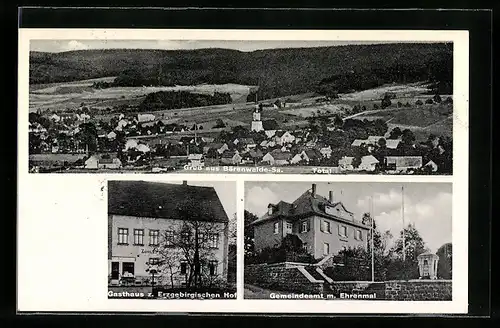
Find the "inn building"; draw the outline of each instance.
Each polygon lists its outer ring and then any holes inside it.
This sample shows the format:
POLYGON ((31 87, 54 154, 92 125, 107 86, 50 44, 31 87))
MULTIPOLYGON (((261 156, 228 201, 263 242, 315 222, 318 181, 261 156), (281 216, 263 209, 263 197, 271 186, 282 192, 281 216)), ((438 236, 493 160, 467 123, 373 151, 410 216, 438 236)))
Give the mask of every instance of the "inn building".
POLYGON ((352 248, 360 246, 366 248, 370 227, 364 224, 358 219, 345 207, 341 201, 336 201, 334 197, 334 191, 330 191, 328 199, 316 193, 316 184, 312 184, 312 188, 306 191, 292 203, 281 201, 276 204, 269 204, 267 213, 250 224, 254 227, 254 242, 256 251, 260 251, 264 248, 278 246, 286 235, 291 234, 299 237, 307 251, 317 259, 333 254, 334 255, 343 249, 352 248))
POLYGON ((108 280, 111 285, 120 284, 127 278, 137 285, 151 283, 151 274, 148 268, 163 259, 164 263, 154 282, 169 284, 180 287, 185 285, 189 275, 191 258, 185 256, 186 252, 192 254, 194 250, 194 237, 198 238, 197 248, 200 255, 202 274, 225 281, 227 277, 228 259, 228 217, 214 188, 188 185, 185 181, 181 184, 173 184, 139 181, 108 181, 108 280))

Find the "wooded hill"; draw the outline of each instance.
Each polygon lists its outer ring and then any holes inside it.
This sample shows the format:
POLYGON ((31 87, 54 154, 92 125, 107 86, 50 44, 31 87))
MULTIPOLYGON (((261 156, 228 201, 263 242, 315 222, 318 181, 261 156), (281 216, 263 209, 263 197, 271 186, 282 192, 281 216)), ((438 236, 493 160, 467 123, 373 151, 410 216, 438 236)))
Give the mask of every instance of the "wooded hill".
POLYGON ((323 85, 331 85, 340 91, 365 89, 391 82, 405 83, 421 81, 437 82, 442 93, 452 93, 453 45, 441 43, 414 44, 405 43, 399 44, 354 45, 327 47, 260 50, 251 52, 223 49, 175 50, 117 49, 99 50, 84 50, 55 53, 30 52, 30 84, 63 82, 110 76, 117 76, 113 86, 172 85, 220 84, 231 83, 260 86, 259 99, 277 97, 316 91, 323 85))

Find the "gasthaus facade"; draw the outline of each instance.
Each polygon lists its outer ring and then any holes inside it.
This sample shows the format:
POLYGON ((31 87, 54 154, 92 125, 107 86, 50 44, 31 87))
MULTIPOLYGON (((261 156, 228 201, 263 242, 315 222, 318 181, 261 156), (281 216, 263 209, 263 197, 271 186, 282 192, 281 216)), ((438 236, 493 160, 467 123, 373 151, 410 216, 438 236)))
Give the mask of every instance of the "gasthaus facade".
POLYGON ((129 279, 138 286, 152 281, 151 268, 157 268, 157 277, 153 278, 156 283, 172 284, 174 286, 184 286, 189 276, 193 253, 197 250, 201 263, 201 272, 211 278, 226 280, 228 263, 228 217, 214 188, 188 185, 185 181, 181 184, 173 184, 138 181, 108 181, 108 280, 111 285, 118 285, 129 279), (195 236, 199 242, 194 242, 195 236))

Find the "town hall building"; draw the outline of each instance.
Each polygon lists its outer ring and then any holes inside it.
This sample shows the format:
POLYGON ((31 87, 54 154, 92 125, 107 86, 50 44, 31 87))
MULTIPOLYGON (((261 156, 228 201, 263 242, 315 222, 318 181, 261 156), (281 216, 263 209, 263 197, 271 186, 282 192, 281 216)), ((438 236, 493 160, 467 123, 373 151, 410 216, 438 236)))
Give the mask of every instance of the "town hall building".
POLYGON ((329 191, 329 199, 316 194, 316 184, 312 184, 312 188, 306 191, 292 203, 281 201, 276 204, 269 204, 267 213, 250 224, 254 227, 254 237, 255 251, 260 251, 267 247, 278 246, 286 235, 291 234, 298 236, 302 242, 305 249, 318 260, 331 254, 335 255, 341 250, 360 246, 366 248, 370 226, 363 224, 360 220, 356 219, 353 213, 346 209, 341 201, 335 201, 333 191, 329 191))
POLYGON ((108 181, 108 282, 112 285, 121 285, 125 282, 137 285, 150 284, 153 278, 155 283, 170 285, 177 287, 185 286, 190 272, 190 265, 193 261, 192 254, 198 249, 202 274, 211 279, 216 278, 225 281, 227 277, 228 259, 228 217, 214 188, 189 185, 185 182, 178 184, 138 181, 108 181), (160 263, 156 279, 152 277, 150 268, 160 263))

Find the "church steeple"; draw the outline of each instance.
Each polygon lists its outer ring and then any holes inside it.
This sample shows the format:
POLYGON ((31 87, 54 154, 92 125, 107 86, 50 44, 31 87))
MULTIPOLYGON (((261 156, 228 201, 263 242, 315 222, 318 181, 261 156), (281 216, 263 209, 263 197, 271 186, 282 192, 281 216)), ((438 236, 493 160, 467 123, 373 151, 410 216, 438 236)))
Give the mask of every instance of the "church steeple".
POLYGON ((251 129, 253 131, 259 132, 259 131, 263 130, 263 127, 261 119, 261 106, 260 108, 257 104, 256 106, 253 113, 253 119, 251 129))

